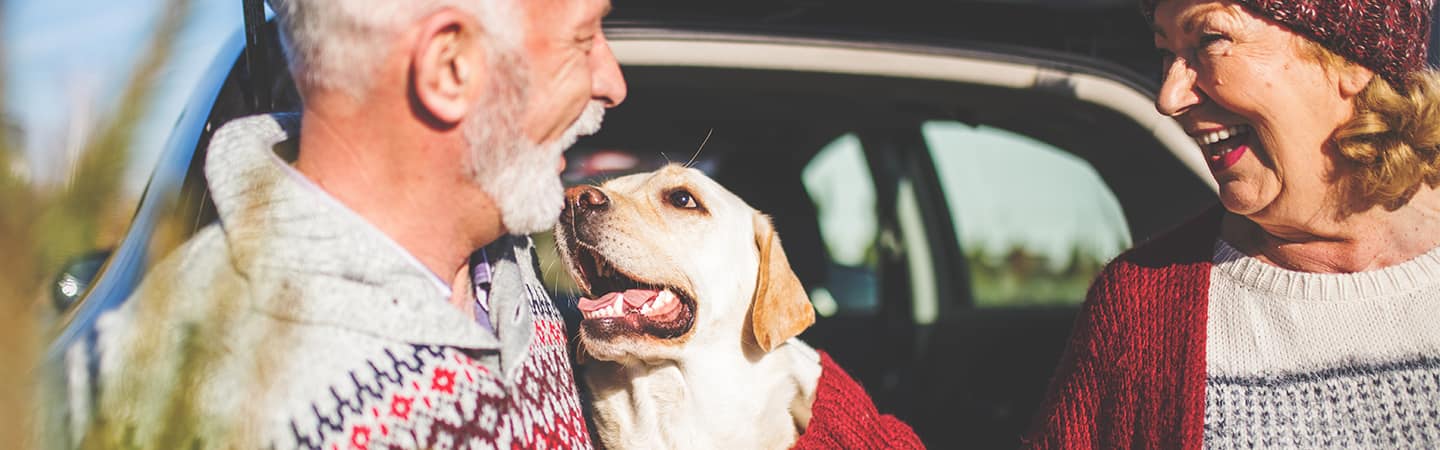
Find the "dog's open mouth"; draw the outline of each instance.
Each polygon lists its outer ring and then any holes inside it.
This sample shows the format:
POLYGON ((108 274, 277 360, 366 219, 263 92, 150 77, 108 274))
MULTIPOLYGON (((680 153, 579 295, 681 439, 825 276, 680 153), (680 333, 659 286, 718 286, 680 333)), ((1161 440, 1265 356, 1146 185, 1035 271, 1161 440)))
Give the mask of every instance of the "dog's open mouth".
POLYGON ((588 337, 603 338, 626 333, 642 333, 663 339, 677 338, 688 332, 693 324, 695 305, 693 298, 682 288, 643 282, 619 270, 611 263, 589 249, 579 246, 574 250, 576 267, 583 278, 582 286, 588 294, 579 300, 578 307, 584 318, 582 324, 588 337))

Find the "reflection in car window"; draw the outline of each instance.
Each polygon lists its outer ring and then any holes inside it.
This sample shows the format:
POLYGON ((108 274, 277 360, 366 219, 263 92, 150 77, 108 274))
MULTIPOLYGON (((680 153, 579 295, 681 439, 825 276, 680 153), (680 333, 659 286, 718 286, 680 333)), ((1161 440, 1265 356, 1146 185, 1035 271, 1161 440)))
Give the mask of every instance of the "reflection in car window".
POLYGON ((822 286, 812 287, 810 294, 817 312, 822 316, 845 315, 867 315, 875 313, 879 307, 878 286, 875 269, 878 263, 874 247, 878 233, 874 182, 866 162, 859 138, 852 133, 841 136, 823 147, 803 170, 802 179, 806 189, 817 210, 821 236, 830 257, 828 275, 822 286))
POLYGON ((1106 262, 1131 245, 1128 227, 1117 199, 1088 162, 1053 146, 1006 130, 947 121, 926 122, 921 131, 930 150, 953 217, 953 222, 971 273, 973 295, 977 307, 1033 306, 1081 303, 1092 280, 1106 262))

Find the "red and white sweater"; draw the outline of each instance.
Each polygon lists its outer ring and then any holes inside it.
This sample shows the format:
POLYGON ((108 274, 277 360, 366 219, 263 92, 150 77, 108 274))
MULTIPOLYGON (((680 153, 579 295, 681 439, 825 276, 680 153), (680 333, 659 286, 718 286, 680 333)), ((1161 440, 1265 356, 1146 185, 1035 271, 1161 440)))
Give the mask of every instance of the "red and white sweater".
POLYGON ((1121 255, 1098 277, 1077 320, 1071 341, 1054 377, 1047 401, 1025 443, 1027 448, 1270 448, 1434 448, 1440 445, 1440 326, 1440 248, 1406 262, 1377 270, 1343 274, 1314 274, 1286 270, 1246 255, 1218 238, 1223 209, 1217 208, 1162 237, 1121 255))

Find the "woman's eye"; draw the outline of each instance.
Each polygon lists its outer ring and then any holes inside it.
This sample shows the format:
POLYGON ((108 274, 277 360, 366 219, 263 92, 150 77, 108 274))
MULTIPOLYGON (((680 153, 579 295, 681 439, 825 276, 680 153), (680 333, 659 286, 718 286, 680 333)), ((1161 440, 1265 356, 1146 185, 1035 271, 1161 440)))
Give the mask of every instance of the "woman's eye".
POLYGON ((1209 47, 1214 44, 1225 40, 1225 36, 1220 34, 1215 34, 1211 33, 1209 34, 1205 34, 1200 37, 1200 47, 1204 48, 1209 47))
POLYGON ((687 191, 683 190, 677 190, 668 194, 668 200, 671 205, 683 209, 697 209, 698 205, 691 194, 687 191))

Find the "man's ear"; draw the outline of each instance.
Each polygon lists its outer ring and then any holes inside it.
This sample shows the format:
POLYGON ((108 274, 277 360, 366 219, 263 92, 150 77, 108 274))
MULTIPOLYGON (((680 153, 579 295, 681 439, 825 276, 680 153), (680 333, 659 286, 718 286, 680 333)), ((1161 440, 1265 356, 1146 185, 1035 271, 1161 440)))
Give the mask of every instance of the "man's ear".
POLYGON ((755 292, 747 322, 748 335, 759 349, 767 353, 787 340, 798 335, 815 322, 814 311, 802 284, 792 270, 771 222, 768 217, 757 212, 753 217, 756 245, 759 251, 759 267, 755 292))
POLYGON ((422 23, 419 37, 411 54, 411 92, 419 112, 444 125, 459 124, 475 104, 475 96, 486 81, 484 76, 485 56, 482 48, 479 24, 471 17, 451 8, 445 8, 425 18, 422 23))

